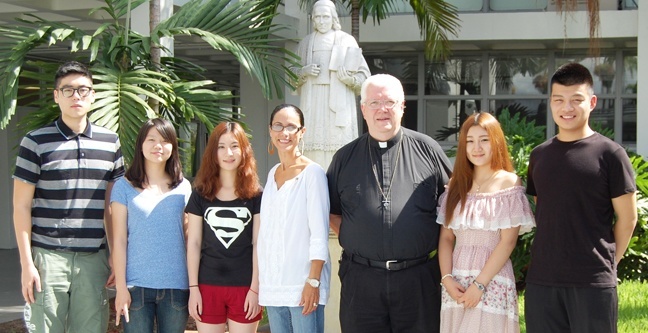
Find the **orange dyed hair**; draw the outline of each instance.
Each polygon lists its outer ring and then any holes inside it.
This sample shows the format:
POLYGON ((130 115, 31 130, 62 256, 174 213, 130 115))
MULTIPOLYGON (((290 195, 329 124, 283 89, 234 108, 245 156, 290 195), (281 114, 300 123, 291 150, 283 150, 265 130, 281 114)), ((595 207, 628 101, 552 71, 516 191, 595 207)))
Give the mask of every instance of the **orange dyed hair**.
POLYGON ((202 196, 210 201, 216 199, 216 196, 222 185, 220 178, 220 167, 217 155, 220 137, 227 133, 232 133, 238 142, 241 152, 241 162, 238 167, 235 181, 237 197, 241 199, 250 199, 257 195, 260 191, 260 184, 257 172, 256 162, 249 139, 240 124, 233 122, 222 122, 216 126, 210 136, 202 159, 200 168, 197 173, 194 183, 195 190, 202 196))
POLYGON ((448 225, 453 217, 456 206, 461 202, 462 211, 467 198, 467 194, 472 187, 473 183, 473 178, 474 166, 469 160, 467 156, 467 138, 468 130, 474 126, 480 126, 488 133, 492 154, 490 166, 492 170, 504 170, 512 172, 513 168, 509 154, 506 139, 499 123, 495 117, 489 113, 484 111, 471 115, 463 124, 460 130, 458 147, 451 180, 448 185, 445 213, 445 219, 444 224, 448 225))

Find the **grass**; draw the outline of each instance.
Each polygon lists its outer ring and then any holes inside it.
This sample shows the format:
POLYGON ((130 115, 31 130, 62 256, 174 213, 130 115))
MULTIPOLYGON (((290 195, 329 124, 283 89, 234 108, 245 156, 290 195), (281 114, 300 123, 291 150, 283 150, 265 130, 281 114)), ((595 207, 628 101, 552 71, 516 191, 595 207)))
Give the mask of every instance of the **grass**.
MULTIPOLYGON (((648 332, 648 283, 645 282, 627 281, 619 284, 618 288, 619 300, 618 329, 618 333, 625 333, 648 332)), ((526 328, 524 317, 524 296, 522 293, 519 298, 520 323, 521 333, 526 333, 526 328)))

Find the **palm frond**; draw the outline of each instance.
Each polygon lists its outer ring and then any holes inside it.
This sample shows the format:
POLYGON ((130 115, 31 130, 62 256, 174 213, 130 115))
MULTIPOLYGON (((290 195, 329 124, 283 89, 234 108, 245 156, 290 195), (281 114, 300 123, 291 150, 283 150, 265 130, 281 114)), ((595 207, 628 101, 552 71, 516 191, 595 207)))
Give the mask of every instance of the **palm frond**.
POLYGON ((154 43, 158 43, 159 38, 180 35, 191 35, 198 36, 216 50, 229 52, 236 58, 247 72, 258 80, 266 97, 278 96, 282 98, 284 85, 289 85, 293 77, 285 78, 283 74, 294 75, 289 71, 284 71, 282 64, 286 62, 297 64, 297 57, 278 45, 277 41, 270 39, 270 35, 285 27, 267 24, 275 14, 258 5, 265 2, 251 1, 193 0, 184 5, 181 9, 170 18, 160 23, 152 34, 154 43))
POLYGON ((441 0, 410 0, 410 4, 414 10, 417 20, 425 39, 425 54, 428 59, 444 59, 448 57, 451 51, 449 35, 457 36, 457 31, 460 21, 458 15, 457 8, 448 2, 441 0))

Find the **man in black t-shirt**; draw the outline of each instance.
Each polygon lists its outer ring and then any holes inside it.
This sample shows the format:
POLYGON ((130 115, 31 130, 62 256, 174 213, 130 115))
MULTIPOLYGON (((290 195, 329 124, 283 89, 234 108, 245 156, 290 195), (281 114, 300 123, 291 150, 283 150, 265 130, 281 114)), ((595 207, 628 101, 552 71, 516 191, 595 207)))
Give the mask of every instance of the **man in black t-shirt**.
POLYGON ((588 69, 576 62, 561 66, 552 77, 550 104, 553 118, 559 129, 558 135, 535 148, 530 157, 527 193, 536 197, 536 217, 537 229, 531 252, 531 261, 526 282, 525 311, 527 332, 616 332, 618 301, 616 287, 616 268, 627 247, 637 220, 635 185, 633 169, 626 153, 621 146, 591 129, 588 124, 590 114, 596 106, 597 98, 593 93, 593 79, 588 69))
POLYGON ((343 253, 339 274, 342 283, 340 317, 342 332, 358 333, 369 332, 413 332, 430 333, 439 331, 440 295, 439 285, 440 275, 436 252, 440 228, 436 221, 437 200, 444 189, 453 168, 438 143, 426 135, 401 127, 400 123, 404 112, 404 93, 400 81, 392 76, 382 74, 372 76, 363 83, 361 90, 361 109, 369 131, 339 150, 334 156, 327 173, 331 207, 331 228, 338 234, 343 253))

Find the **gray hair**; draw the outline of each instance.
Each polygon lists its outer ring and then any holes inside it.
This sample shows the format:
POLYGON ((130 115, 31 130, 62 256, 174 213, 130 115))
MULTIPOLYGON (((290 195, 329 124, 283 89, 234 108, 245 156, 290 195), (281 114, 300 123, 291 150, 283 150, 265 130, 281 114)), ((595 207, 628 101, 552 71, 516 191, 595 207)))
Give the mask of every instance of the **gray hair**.
POLYGON ((399 101, 404 101, 405 97, 404 90, 402 84, 399 79, 391 75, 387 74, 376 74, 369 77, 362 83, 361 90, 361 103, 364 103, 366 99, 366 93, 368 85, 380 86, 392 88, 395 94, 399 101))

